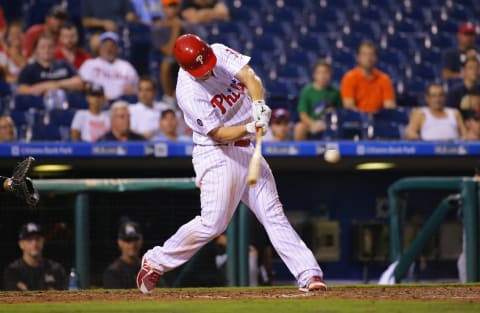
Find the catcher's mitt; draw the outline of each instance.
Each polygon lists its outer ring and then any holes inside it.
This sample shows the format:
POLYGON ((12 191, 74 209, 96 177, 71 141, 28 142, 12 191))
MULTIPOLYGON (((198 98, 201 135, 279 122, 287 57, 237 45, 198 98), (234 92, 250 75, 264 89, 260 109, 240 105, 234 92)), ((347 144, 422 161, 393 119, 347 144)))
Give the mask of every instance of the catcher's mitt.
POLYGON ((28 157, 17 165, 14 170, 10 182, 10 186, 11 192, 13 192, 15 196, 25 201, 29 207, 35 207, 39 200, 39 194, 32 181, 27 175, 29 171, 32 164, 35 160, 33 157, 28 157))

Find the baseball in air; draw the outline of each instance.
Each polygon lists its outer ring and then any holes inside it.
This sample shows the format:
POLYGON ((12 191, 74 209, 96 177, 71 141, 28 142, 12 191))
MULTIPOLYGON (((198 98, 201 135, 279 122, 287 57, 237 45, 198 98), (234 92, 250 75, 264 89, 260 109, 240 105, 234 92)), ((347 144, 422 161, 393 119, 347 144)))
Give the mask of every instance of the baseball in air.
POLYGON ((340 159, 340 154, 337 148, 327 148, 326 152, 325 150, 324 157, 325 161, 326 161, 330 163, 335 163, 339 161, 340 159))

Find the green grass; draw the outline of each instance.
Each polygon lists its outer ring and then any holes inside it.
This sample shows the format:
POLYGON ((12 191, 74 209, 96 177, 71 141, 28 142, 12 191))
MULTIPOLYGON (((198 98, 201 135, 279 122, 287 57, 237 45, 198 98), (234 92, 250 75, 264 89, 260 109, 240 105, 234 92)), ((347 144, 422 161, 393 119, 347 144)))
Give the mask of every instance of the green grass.
POLYGON ((480 312, 480 303, 438 302, 415 302, 385 301, 337 300, 327 299, 301 299, 283 300, 253 300, 231 301, 182 301, 160 302, 131 302, 97 303, 41 304, 0 305, 0 312, 11 313, 107 313, 145 313, 149 312, 162 313, 183 313, 187 312, 210 313, 295 313, 299 312, 306 313, 314 312, 329 313, 370 313, 377 312, 400 313, 425 313, 454 312, 476 313, 480 312))

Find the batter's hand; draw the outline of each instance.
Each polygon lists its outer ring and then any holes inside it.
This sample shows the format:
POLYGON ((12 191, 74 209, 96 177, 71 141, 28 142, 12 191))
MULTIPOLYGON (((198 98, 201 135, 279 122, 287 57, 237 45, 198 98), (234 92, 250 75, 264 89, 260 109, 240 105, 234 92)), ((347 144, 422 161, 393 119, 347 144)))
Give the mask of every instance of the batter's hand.
POLYGON ((267 124, 269 123, 271 115, 271 109, 264 103, 266 102, 262 100, 258 100, 254 102, 253 109, 253 114, 252 114, 255 121, 259 121, 260 120, 267 124))
POLYGON ((27 175, 29 171, 31 166, 35 159, 32 157, 28 157, 16 166, 10 179, 9 187, 11 192, 17 197, 25 201, 29 207, 35 207, 39 200, 39 194, 32 181, 27 175))
POLYGON ((268 129, 267 125, 264 121, 258 120, 260 121, 249 122, 251 123, 246 124, 246 128, 248 133, 252 134, 256 134, 257 130, 257 128, 262 128, 263 132, 263 136, 267 133, 268 129))

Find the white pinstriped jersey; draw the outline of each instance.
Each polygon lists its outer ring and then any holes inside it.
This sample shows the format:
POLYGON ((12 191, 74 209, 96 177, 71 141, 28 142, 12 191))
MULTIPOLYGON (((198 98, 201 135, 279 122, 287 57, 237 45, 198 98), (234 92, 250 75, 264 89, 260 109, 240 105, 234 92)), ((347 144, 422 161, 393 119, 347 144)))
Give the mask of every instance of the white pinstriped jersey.
POLYGON ((245 85, 235 78, 235 75, 250 61, 250 57, 241 54, 222 44, 211 44, 211 46, 217 58, 216 66, 213 69, 213 76, 204 81, 198 80, 182 69, 179 70, 176 91, 177 102, 184 113, 184 117, 187 124, 193 131, 193 142, 200 145, 214 145, 218 143, 207 135, 210 131, 220 126, 232 126, 243 125, 252 121, 252 102, 249 96, 245 85))

